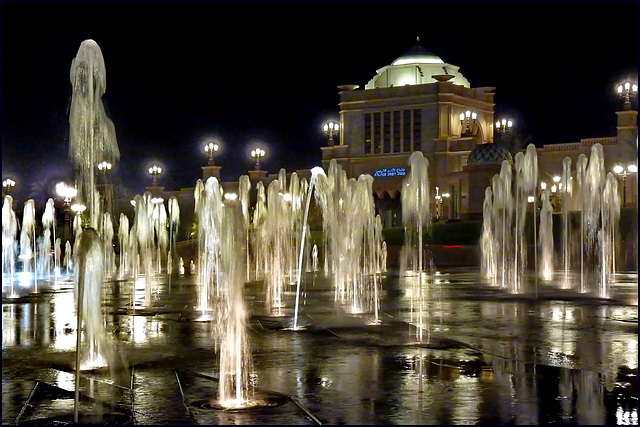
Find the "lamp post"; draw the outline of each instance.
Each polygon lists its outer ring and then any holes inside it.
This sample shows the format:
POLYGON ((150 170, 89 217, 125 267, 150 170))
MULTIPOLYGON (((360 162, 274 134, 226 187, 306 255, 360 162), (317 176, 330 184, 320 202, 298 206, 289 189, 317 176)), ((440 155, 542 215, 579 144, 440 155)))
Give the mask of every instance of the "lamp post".
POLYGON ((333 137, 338 133, 339 129, 339 125, 332 121, 328 121, 330 122, 325 123, 323 127, 324 132, 328 137, 328 145, 332 146, 333 144, 334 146, 334 141, 333 137))
POLYGON ((220 147, 217 143, 209 142, 204 145, 204 149, 206 156, 207 154, 208 161, 208 165, 214 165, 214 158, 220 147))
POLYGON ((626 177, 632 174, 637 173, 637 165, 633 164, 629 164, 626 169, 620 165, 616 165, 613 169, 614 172, 622 178, 623 188, 623 201, 622 206, 626 206, 626 177))
POLYGON ((501 119, 496 122, 496 128, 495 128, 497 133, 502 134, 508 133, 513 127, 513 120, 504 118, 501 119))
POLYGON ((459 117, 462 125, 462 134, 470 133, 474 128, 476 123, 477 117, 477 113, 468 110, 464 113, 461 113, 459 117))
POLYGON ((76 196, 77 192, 75 188, 68 186, 63 182, 59 182, 61 183, 56 184, 56 191, 59 196, 63 198, 64 218, 64 237, 65 241, 70 241, 70 213, 71 199, 76 196))
POLYGON ((3 191, 3 199, 5 195, 10 194, 10 193, 15 186, 16 185, 15 181, 10 178, 5 178, 2 183, 3 191))
POLYGON ((157 176, 161 174, 164 170, 162 168, 156 165, 154 165, 148 169, 149 174, 153 175, 152 176, 152 186, 155 187, 157 186, 157 176))
POLYGON ((637 96, 638 88, 637 84, 633 83, 627 82, 618 85, 616 89, 617 93, 623 99, 624 105, 624 110, 631 110, 631 97, 637 96))
POLYGON ((106 172, 112 168, 112 164, 108 162, 105 161, 101 161, 97 166, 100 171, 106 174, 106 172))
POLYGON ((255 161, 255 169, 258 170, 260 169, 260 160, 265 156, 265 152, 264 150, 260 148, 255 149, 251 151, 251 156, 255 161))

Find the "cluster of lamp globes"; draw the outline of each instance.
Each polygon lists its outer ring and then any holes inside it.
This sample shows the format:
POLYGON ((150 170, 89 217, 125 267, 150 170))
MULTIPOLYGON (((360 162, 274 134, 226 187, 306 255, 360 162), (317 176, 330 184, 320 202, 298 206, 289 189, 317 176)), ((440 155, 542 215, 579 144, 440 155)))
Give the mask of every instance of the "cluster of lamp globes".
POLYGON ((64 205, 69 207, 71 210, 77 214, 80 214, 86 210, 86 206, 80 203, 71 204, 71 200, 77 195, 77 189, 67 185, 63 182, 59 182, 56 186, 56 191, 58 195, 64 199, 64 205))

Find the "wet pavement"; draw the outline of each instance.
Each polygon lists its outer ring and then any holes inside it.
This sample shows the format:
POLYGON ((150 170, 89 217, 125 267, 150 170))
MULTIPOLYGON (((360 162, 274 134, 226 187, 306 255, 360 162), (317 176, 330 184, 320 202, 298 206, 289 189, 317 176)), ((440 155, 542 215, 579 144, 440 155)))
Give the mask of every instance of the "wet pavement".
MULTIPOLYGON (((638 339, 637 274, 619 275, 610 299, 604 300, 557 289, 553 285, 539 284, 535 294, 511 295, 484 283, 473 268, 439 268, 434 281, 424 280, 423 289, 427 298, 423 341, 416 344, 412 286, 418 278, 400 276, 396 270, 388 272, 381 287, 380 325, 371 325, 372 315, 349 314, 335 300, 328 279, 309 272, 304 278, 301 310, 302 331, 283 330, 290 318, 270 318, 264 310, 264 291, 262 282, 247 283, 245 301, 252 315, 248 326, 256 397, 268 400, 274 404, 257 409, 225 411, 210 407, 217 390, 218 364, 212 334, 213 324, 192 310, 198 299, 194 276, 161 278, 152 307, 132 309, 132 281, 105 282, 102 304, 118 357, 113 370, 84 372, 80 375, 83 418, 92 415, 114 424, 578 424, 638 424, 638 339)), ((58 290, 41 283, 42 294, 14 299, 3 298, 2 424, 49 422, 73 415, 75 380, 73 368, 76 340, 72 282, 57 285, 58 290)), ((288 286, 286 314, 293 314, 294 284, 288 286)))

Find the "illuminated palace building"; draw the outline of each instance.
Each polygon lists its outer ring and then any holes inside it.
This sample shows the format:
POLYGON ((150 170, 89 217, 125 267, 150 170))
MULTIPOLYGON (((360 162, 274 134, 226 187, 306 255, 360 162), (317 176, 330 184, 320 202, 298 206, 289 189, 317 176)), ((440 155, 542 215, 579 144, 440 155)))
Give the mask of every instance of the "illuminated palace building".
MULTIPOLYGON (((502 160, 512 161, 512 156, 507 149, 494 143, 494 87, 472 88, 470 83, 459 71, 459 67, 446 63, 440 58, 424 49, 419 42, 389 65, 380 68, 362 91, 355 85, 340 85, 340 124, 339 139, 334 143, 331 137, 327 146, 322 147, 322 161, 325 171, 333 158, 346 170, 348 177, 357 177, 361 174, 370 174, 375 177, 373 188, 385 227, 401 225, 400 202, 401 185, 411 152, 421 150, 428 159, 432 216, 444 219, 477 219, 481 217, 485 189, 499 171, 502 160)), ((590 154, 591 146, 597 142, 603 145, 607 170, 612 171, 615 164, 637 159, 637 111, 630 109, 629 94, 638 93, 635 84, 633 88, 622 88, 627 94, 624 111, 617 112, 618 118, 617 136, 585 139, 575 143, 546 145, 538 149, 539 179, 553 185, 552 177, 562 173, 562 160, 569 155, 574 166, 580 153, 590 154)), ((627 183, 626 205, 636 202, 636 174, 631 174, 627 183)))

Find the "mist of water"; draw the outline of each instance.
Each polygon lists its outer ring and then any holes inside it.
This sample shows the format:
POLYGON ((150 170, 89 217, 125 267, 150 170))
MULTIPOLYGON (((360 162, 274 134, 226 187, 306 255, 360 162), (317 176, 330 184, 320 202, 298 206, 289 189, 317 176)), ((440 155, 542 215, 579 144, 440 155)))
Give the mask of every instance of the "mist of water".
POLYGON ((103 56, 100 48, 96 42, 90 39, 82 42, 76 55, 71 64, 70 78, 72 91, 69 119, 70 128, 69 139, 69 153, 77 172, 76 177, 77 199, 84 202, 87 207, 90 225, 97 230, 99 225, 99 204, 100 198, 96 191, 94 172, 97 164, 102 161, 114 162, 119 159, 120 154, 116 139, 115 128, 112 121, 107 117, 102 101, 102 97, 106 90, 106 70, 103 56))
POLYGON ((15 266, 15 249, 18 224, 16 216, 13 210, 13 199, 10 195, 6 195, 3 202, 2 213, 2 255, 3 259, 2 264, 2 269, 3 285, 4 287, 5 271, 8 271, 10 283, 10 296, 14 297, 13 281, 15 266))

